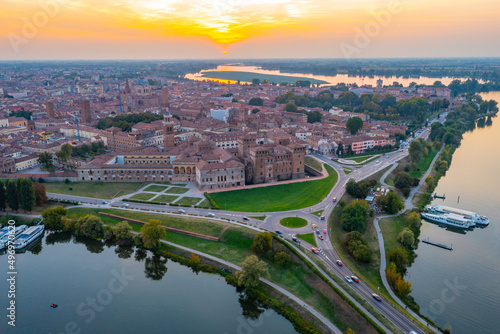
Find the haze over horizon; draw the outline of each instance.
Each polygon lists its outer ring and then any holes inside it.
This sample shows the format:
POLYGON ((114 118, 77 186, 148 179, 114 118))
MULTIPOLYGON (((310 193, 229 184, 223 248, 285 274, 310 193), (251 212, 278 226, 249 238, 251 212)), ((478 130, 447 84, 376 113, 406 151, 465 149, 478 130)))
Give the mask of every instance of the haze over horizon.
POLYGON ((496 57, 500 55, 500 46, 496 32, 500 30, 500 21, 494 17, 500 12, 500 2, 493 0, 464 1, 438 0, 395 1, 367 0, 339 0, 334 4, 325 0, 203 0, 186 3, 180 0, 43 0, 39 1, 21 0, 0 0, 0 60, 59 60, 156 59, 202 59, 311 58, 427 58, 496 57))

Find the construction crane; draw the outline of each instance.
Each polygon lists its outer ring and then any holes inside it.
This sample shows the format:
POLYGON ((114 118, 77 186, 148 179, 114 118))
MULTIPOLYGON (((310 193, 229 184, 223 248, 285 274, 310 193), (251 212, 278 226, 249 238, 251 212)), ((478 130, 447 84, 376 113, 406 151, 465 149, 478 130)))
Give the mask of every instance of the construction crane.
POLYGON ((77 116, 75 115, 71 115, 75 118, 77 127, 77 131, 78 141, 81 142, 80 130, 79 125, 79 120, 77 116))

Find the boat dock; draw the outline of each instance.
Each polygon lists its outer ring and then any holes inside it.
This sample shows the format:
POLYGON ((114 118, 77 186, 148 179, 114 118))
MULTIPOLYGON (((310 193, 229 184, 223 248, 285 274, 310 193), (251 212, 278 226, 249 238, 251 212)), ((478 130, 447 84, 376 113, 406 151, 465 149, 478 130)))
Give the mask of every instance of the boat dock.
POLYGON ((452 251, 453 250, 452 246, 448 246, 443 244, 431 241, 428 239, 426 240, 422 240, 422 242, 438 247, 452 251))

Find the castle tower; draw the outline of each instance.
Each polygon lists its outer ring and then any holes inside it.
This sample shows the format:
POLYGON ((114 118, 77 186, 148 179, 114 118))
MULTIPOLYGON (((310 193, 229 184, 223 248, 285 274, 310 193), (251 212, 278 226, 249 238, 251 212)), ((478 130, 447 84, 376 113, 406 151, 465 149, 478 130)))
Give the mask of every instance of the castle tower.
POLYGON ((305 159, 306 149, 304 145, 292 143, 286 147, 292 152, 292 179, 305 178, 305 159))
POLYGON ((164 117, 163 128, 164 146, 164 150, 167 148, 176 146, 175 145, 175 144, 174 123, 172 117, 168 112, 164 117))
POLYGON ((80 102, 81 110, 81 114, 82 122, 89 123, 91 123, 92 119, 91 115, 90 104, 89 100, 81 100, 80 102))
POLYGON ((47 116, 50 118, 55 118, 54 105, 55 104, 51 101, 47 101, 49 102, 46 102, 46 106, 47 116))
POLYGON ((169 107, 169 95, 168 88, 165 86, 163 86, 162 89, 162 106, 167 107, 169 107))

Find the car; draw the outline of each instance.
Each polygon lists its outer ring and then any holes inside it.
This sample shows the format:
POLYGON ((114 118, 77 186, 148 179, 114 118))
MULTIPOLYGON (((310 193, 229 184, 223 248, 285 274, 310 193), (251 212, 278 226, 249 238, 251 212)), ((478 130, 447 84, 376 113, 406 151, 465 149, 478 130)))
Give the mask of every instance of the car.
POLYGON ((321 234, 319 237, 320 240, 324 240, 324 238, 321 234))
POLYGON ((326 217, 322 216, 321 215, 320 220, 325 220, 325 218, 326 217))
POLYGON ((337 200, 337 198, 335 196, 333 199, 333 202, 336 202, 337 200))
POLYGON ((214 214, 210 212, 209 214, 208 212, 208 216, 211 217, 215 217, 215 215, 214 214))
POLYGON ((318 254, 319 252, 316 248, 312 247, 311 250, 313 253, 318 254))
POLYGON ((105 201, 103 201, 102 204, 107 204, 107 202, 105 201))
POLYGON ((323 231, 324 234, 327 234, 327 230, 325 228, 323 231))
POLYGON ((376 163, 377 164, 381 161, 377 160, 376 163))
POLYGON ((185 214, 187 212, 185 210, 181 209, 179 209, 179 211, 181 214, 185 214))
POLYGON ((343 262, 340 260, 336 260, 337 265, 339 266, 343 266, 343 262))
POLYGON ((243 217, 244 222, 245 221, 249 221, 249 218, 245 216, 246 217, 243 217))
POLYGON ((357 283, 361 282, 360 281, 359 278, 358 278, 355 276, 351 276, 352 280, 357 283))
POLYGON ((275 233, 279 234, 277 235, 282 235, 282 232, 280 230, 276 230, 275 233))
POLYGON ((312 227, 314 229, 318 226, 315 224, 313 224, 312 227))
POLYGON ((410 330, 409 334, 416 334, 418 333, 412 330, 410 330))
POLYGON ((352 283, 353 281, 351 277, 347 276, 346 275, 345 279, 348 283, 352 283))
POLYGON ((320 233, 320 231, 318 230, 316 230, 316 234, 319 235, 320 233))
POLYGON ((374 293, 372 295, 373 298, 380 302, 382 301, 381 297, 378 295, 374 293))

